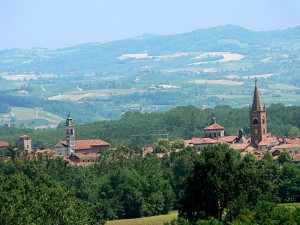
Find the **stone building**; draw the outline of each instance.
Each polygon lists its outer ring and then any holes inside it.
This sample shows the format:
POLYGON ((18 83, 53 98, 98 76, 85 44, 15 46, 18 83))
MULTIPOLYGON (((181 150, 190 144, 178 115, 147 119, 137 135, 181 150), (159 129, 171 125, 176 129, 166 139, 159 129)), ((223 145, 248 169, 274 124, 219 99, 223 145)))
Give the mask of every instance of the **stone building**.
POLYGON ((87 140, 75 140, 75 125, 72 118, 69 114, 66 120, 66 141, 59 141, 54 147, 54 156, 61 156, 70 161, 74 163, 86 163, 95 162, 98 156, 105 151, 109 149, 110 143, 104 141, 99 139, 87 140))
POLYGON ((18 147, 19 145, 20 149, 25 150, 29 152, 33 151, 32 150, 32 141, 31 137, 30 137, 26 135, 21 135, 23 136, 19 136, 18 143, 18 147))

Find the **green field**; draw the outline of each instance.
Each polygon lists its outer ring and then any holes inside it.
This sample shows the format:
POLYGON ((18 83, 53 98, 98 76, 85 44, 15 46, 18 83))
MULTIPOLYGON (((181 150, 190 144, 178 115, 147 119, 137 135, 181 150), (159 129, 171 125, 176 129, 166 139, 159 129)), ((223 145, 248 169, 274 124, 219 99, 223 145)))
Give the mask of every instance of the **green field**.
POLYGON ((176 211, 171 211, 169 214, 156 216, 139 218, 133 219, 116 220, 112 221, 109 221, 105 224, 110 225, 162 225, 166 222, 168 222, 175 218, 177 218, 178 212, 176 211))
MULTIPOLYGON (((165 215, 160 215, 156 216, 139 218, 133 219, 125 219, 121 220, 107 221, 106 225, 162 225, 166 222, 168 222, 175 218, 177 218, 178 214, 178 211, 171 211, 169 214, 165 215)), ((283 204, 279 204, 280 206, 284 206, 292 210, 296 207, 300 207, 300 203, 287 203, 283 204)))
POLYGON ((58 124, 64 120, 63 118, 52 113, 47 111, 45 111, 41 108, 29 108, 17 107, 13 107, 11 110, 10 116, 16 118, 16 123, 18 124, 22 124, 36 128, 52 127, 56 127, 58 124))

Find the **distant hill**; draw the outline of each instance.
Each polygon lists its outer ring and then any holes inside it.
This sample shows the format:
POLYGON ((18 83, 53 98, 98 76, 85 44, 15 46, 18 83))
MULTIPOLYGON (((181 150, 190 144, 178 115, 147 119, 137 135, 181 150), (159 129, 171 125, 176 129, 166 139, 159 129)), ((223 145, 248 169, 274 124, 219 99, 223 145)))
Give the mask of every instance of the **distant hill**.
POLYGON ((44 120, 32 113, 36 118, 27 118, 21 113, 19 118, 14 116, 13 108, 29 108, 27 112, 33 112, 38 107, 63 119, 70 111, 75 120, 82 123, 108 119, 117 119, 127 112, 163 112, 177 106, 192 105, 202 109, 211 108, 222 105, 229 105, 233 107, 248 107, 252 99, 254 80, 259 78, 259 85, 263 102, 268 106, 274 103, 280 103, 286 105, 300 105, 300 26, 283 30, 278 30, 257 32, 231 25, 201 29, 182 34, 166 35, 144 34, 134 38, 104 43, 88 43, 61 49, 32 48, 28 49, 8 49, 0 51, 0 108, 2 121, 10 120, 22 124, 32 124, 42 126, 50 126, 49 120, 44 120))
POLYGON ((103 72, 112 71, 117 72, 117 67, 131 67, 127 61, 121 61, 117 58, 123 54, 136 53, 147 53, 154 56, 174 53, 179 52, 203 52, 226 51, 245 54, 260 54, 274 47, 273 51, 277 52, 286 50, 293 53, 298 54, 300 48, 299 44, 295 46, 289 44, 292 42, 300 43, 300 26, 283 30, 278 30, 257 32, 231 25, 227 25, 206 29, 201 29, 186 33, 173 35, 161 36, 150 34, 146 34, 139 37, 130 39, 115 41, 107 43, 91 43, 79 45, 70 48, 56 49, 33 48, 27 49, 8 49, 0 51, 0 72, 27 72, 31 71, 43 73, 62 73, 103 72))

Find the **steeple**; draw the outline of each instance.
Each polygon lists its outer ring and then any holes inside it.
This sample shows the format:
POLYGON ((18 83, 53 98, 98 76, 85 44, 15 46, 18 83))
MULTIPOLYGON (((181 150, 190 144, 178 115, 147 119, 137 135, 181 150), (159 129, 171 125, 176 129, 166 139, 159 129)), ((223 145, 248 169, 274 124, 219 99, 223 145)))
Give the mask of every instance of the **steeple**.
POLYGON ((255 86, 253 99, 252 108, 250 108, 250 113, 249 111, 250 117, 250 122, 251 140, 251 144, 256 147, 262 141, 267 139, 267 123, 266 106, 262 107, 262 105, 257 85, 257 78, 255 81, 255 86))
POLYGON ((71 155, 75 150, 75 127, 73 121, 73 120, 70 115, 70 112, 66 120, 66 136, 67 152, 67 156, 71 155))
POLYGON ((262 110, 262 106, 260 98, 258 89, 257 84, 257 79, 255 79, 255 86, 253 99, 252 108, 251 110, 254 111, 260 111, 262 110))

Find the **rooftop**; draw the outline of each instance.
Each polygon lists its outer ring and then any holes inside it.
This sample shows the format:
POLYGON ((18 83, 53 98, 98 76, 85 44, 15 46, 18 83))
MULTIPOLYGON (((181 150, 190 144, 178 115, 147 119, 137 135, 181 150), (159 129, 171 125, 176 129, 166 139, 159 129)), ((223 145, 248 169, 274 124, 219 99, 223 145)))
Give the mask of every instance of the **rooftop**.
MULTIPOLYGON (((84 149, 89 149, 93 147, 91 146, 108 146, 111 144, 109 143, 99 139, 94 139, 96 140, 75 140, 75 148, 79 150, 84 149)), ((64 145, 66 145, 66 141, 62 141, 60 142, 64 145)))

